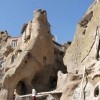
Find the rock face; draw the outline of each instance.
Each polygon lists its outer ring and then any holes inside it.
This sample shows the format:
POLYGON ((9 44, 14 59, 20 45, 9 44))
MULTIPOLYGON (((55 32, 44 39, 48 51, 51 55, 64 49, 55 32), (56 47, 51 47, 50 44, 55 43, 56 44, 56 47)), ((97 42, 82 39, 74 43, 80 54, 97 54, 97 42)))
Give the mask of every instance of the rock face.
POLYGON ((64 64, 67 66, 68 72, 76 73, 81 70, 83 70, 81 66, 85 65, 87 63, 92 61, 93 60, 99 60, 100 54, 99 56, 100 42, 100 2, 94 2, 90 7, 87 12, 86 12, 84 16, 77 26, 77 29, 75 34, 74 39, 70 47, 68 48, 64 57, 64 64))
POLYGON ((4 78, 3 83, 1 94, 1 96, 2 100, 13 100, 13 97, 14 89, 19 90, 18 92, 20 92, 20 89, 21 89, 20 86, 22 85, 24 90, 21 92, 24 92, 29 93, 32 88, 32 79, 33 79, 36 72, 42 69, 48 65, 51 65, 54 61, 54 56, 50 56, 53 55, 54 51, 54 49, 51 37, 50 30, 50 26, 48 22, 47 21, 46 15, 46 11, 39 10, 35 12, 34 20, 30 21, 26 29, 23 34, 21 43, 20 44, 8 57, 6 62, 5 63, 5 74, 4 78), (3 92, 7 91, 6 92, 6 93, 3 92))
MULTIPOLYGON (((29 22, 29 23, 24 25, 21 31, 22 35, 18 44, 17 47, 15 47, 16 43, 15 39, 13 42, 14 48, 10 45, 7 45, 7 46, 4 51, 3 56, 4 54, 5 62, 3 67, 3 71, 2 71, 4 76, 2 76, 3 78, 2 85, 0 93, 0 98, 3 100, 13 100, 14 98, 14 92, 16 89, 16 93, 19 95, 23 95, 31 93, 32 89, 33 88, 34 88, 39 92, 47 91, 52 90, 56 88, 57 80, 57 74, 58 70, 62 70, 65 74, 66 70, 66 69, 63 63, 64 50, 66 50, 61 45, 55 42, 53 42, 52 37, 51 31, 50 30, 50 26, 47 20, 47 14, 45 10, 39 9, 34 12, 34 19, 29 22)), ((10 40, 11 39, 7 40, 10 41, 10 40)))
POLYGON ((89 8, 80 22, 78 23, 76 32, 74 38, 74 39, 69 48, 67 49, 63 60, 64 60, 64 63, 67 67, 68 73, 65 87, 64 88, 62 96, 60 100, 95 100, 99 100, 100 98, 100 85, 99 87, 100 81, 99 83, 100 79, 100 1, 94 1, 92 5, 89 8))
MULTIPOLYGON (((3 51, 0 56, 0 61, 4 61, 3 68, 0 69, 0 83, 2 83, 0 94, 0 99, 3 100, 13 100, 14 98, 14 93, 18 94, 19 95, 23 95, 31 93, 33 87, 34 88, 35 88, 37 92, 43 92, 41 93, 37 93, 37 100, 45 100, 43 99, 50 100, 99 100, 100 98, 100 1, 99 0, 95 1, 94 1, 85 14, 80 22, 78 23, 76 32, 74 38, 73 43, 69 42, 66 44, 62 45, 57 43, 51 33, 50 29, 50 25, 47 20, 47 14, 45 10, 40 9, 35 11, 34 14, 34 19, 29 22, 28 24, 24 24, 24 25, 21 31, 22 36, 21 37, 19 42, 18 43, 17 47, 15 47, 16 43, 15 39, 13 42, 13 45, 9 44, 5 45, 7 41, 8 41, 8 36, 6 32, 2 32, 0 33, 0 37, 2 41, 0 41, 5 47, 5 48, 0 49, 0 52, 3 51), (66 54, 65 52, 66 49, 66 54), (64 65, 63 63, 64 60, 64 65), (2 80, 1 78, 2 75, 2 80), (46 92, 49 91, 51 92, 46 92)), ((29 97, 21 96, 17 96, 16 100, 28 99, 29 100, 31 99, 31 94, 27 96, 29 97)))
POLYGON ((8 41, 9 36, 7 31, 0 31, 0 88, 1 90, 2 79, 3 81, 4 72, 3 68, 4 64, 5 61, 7 56, 13 51, 13 49, 11 45, 7 44, 7 39, 8 41))
POLYGON ((1 31, 0 34, 0 67, 2 67, 2 63, 4 60, 4 55, 3 57, 4 50, 4 46, 6 46, 7 40, 9 36, 8 35, 7 31, 1 31))

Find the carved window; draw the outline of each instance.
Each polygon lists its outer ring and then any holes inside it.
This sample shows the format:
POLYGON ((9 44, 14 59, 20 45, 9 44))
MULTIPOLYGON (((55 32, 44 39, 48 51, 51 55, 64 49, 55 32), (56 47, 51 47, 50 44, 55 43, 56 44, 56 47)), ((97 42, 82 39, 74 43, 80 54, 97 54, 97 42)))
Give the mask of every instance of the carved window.
POLYGON ((17 40, 12 40, 12 47, 16 47, 17 45, 17 40))
POLYGON ((94 97, 98 97, 99 95, 99 86, 97 86, 94 91, 94 97))
POLYGON ((82 34, 85 35, 86 31, 86 29, 85 29, 82 34))
POLYGON ((13 63, 15 60, 15 56, 13 55, 11 59, 11 63, 13 63))
POLYGON ((44 66, 46 66, 46 62, 47 58, 45 57, 43 57, 43 62, 44 66))
POLYGON ((3 66, 3 61, 0 61, 0 68, 4 67, 3 66))

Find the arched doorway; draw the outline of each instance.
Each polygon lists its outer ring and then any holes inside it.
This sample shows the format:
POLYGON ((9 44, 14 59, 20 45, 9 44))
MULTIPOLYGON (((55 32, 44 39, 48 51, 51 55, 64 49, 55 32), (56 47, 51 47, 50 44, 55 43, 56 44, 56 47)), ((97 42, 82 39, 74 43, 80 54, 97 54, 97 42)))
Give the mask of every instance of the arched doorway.
POLYGON ((27 93, 27 89, 25 85, 24 81, 19 81, 19 82, 16 87, 16 91, 18 95, 25 95, 27 93))

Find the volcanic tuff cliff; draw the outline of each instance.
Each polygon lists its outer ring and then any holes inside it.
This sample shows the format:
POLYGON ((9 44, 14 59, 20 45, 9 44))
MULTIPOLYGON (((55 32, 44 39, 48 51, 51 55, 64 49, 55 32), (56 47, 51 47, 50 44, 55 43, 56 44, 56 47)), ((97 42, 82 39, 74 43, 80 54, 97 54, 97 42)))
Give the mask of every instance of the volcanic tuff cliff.
POLYGON ((37 92, 49 91, 52 90, 56 88, 57 78, 57 72, 60 70, 62 70, 65 74, 66 70, 66 69, 63 63, 64 50, 65 46, 63 46, 55 42, 51 33, 50 29, 50 25, 47 20, 47 14, 45 10, 39 9, 34 12, 34 19, 32 19, 29 23, 24 25, 21 32, 22 34, 17 44, 15 40, 12 39, 12 43, 8 42, 10 41, 9 37, 8 40, 6 37, 5 45, 7 45, 7 47, 4 47, 4 53, 2 53, 3 57, 5 58, 4 63, 1 69, 0 69, 3 74, 1 76, 2 80, 1 78, 2 87, 1 85, 0 98, 2 100, 13 100, 14 96, 14 92, 16 89, 16 93, 19 95, 24 95, 32 92, 33 87, 34 88, 38 91, 37 92), (15 48, 16 43, 17 45, 15 48))
MULTIPOLYGON (((100 98, 100 1, 99 0, 95 1, 94 1, 78 24, 76 32, 73 40, 72 43, 68 42, 68 44, 61 45, 54 41, 54 38, 50 30, 50 25, 47 20, 47 14, 45 10, 40 9, 34 12, 34 19, 32 19, 29 23, 24 25, 21 31, 22 35, 19 39, 16 47, 15 48, 16 41, 13 42, 14 48, 9 41, 11 41, 11 37, 9 37, 7 31, 3 32, 0 32, 0 45, 1 49, 0 50, 0 59, 1 63, 0 76, 1 89, 0 94, 0 99, 3 100, 13 100, 14 91, 16 90, 17 95, 22 95, 26 94, 31 93, 32 88, 36 88, 37 92, 50 91, 51 89, 50 95, 46 98, 45 99, 41 98, 36 100, 99 100, 100 98), (53 97, 53 92, 57 91, 56 97, 53 97), (62 96, 58 94, 62 92, 62 96), (1 45, 5 45, 3 48, 1 45), (66 54, 65 52, 66 49, 66 54)), ((28 99, 22 98, 17 98, 17 100, 26 100, 28 99)), ((29 97, 28 100, 29 100, 31 99, 29 97)))
POLYGON ((71 45, 70 46, 66 51, 64 58, 64 63, 66 66, 68 71, 66 85, 64 88, 64 91, 62 95, 61 100, 96 100, 100 100, 100 1, 94 1, 92 5, 90 6, 85 14, 79 23, 78 23, 76 32, 74 38, 71 45))

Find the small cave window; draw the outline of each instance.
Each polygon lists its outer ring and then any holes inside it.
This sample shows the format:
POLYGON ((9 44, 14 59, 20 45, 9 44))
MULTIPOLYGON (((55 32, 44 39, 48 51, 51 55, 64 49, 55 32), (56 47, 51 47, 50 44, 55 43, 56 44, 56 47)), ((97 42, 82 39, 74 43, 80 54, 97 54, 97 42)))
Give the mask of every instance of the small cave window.
POLYGON ((47 58, 45 57, 43 57, 43 62, 44 66, 46 66, 46 62, 47 58))
POLYGON ((15 60, 15 56, 13 55, 11 59, 11 63, 13 63, 15 60))
POLYGON ((86 31, 86 29, 85 29, 82 34, 85 35, 86 31))
POLYGON ((24 37, 25 42, 28 42, 30 40, 31 36, 30 34, 28 35, 27 36, 25 32, 25 39, 24 37))
POLYGON ((30 53, 28 53, 27 56, 29 59, 32 58, 32 54, 30 53))
POLYGON ((2 63, 0 61, 0 68, 2 68, 2 63))
POLYGON ((19 53, 21 53, 23 51, 20 49, 16 51, 19 53))
POLYGON ((50 31, 46 32, 49 33, 50 33, 50 31))
POLYGON ((25 60, 25 63, 27 63, 27 60, 25 60))
POLYGON ((97 86, 94 91, 94 97, 98 97, 99 95, 99 86, 97 86))
POLYGON ((0 68, 4 67, 3 66, 4 61, 0 61, 0 68))
POLYGON ((76 74, 78 74, 78 70, 76 70, 76 74))

